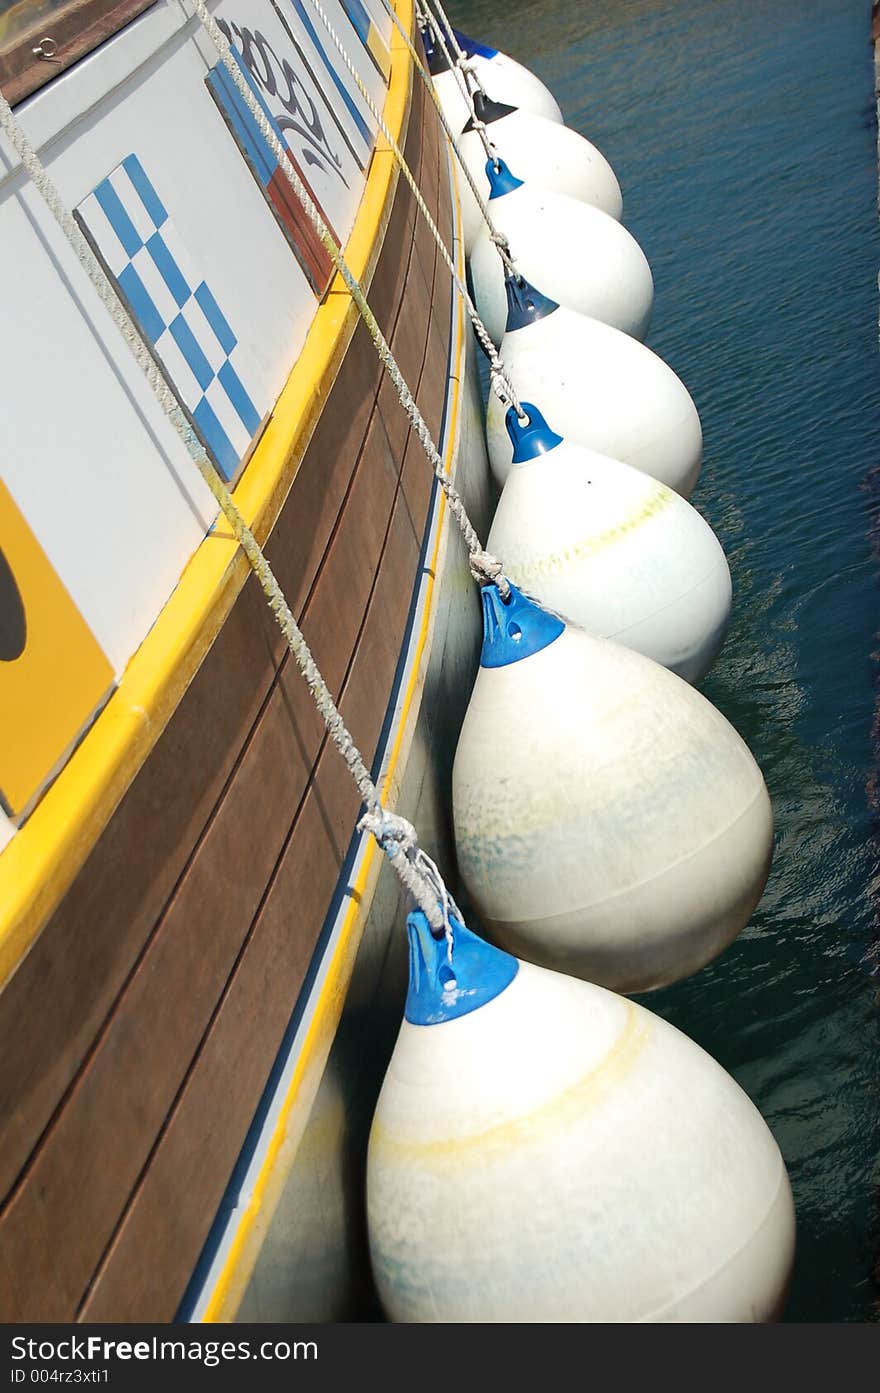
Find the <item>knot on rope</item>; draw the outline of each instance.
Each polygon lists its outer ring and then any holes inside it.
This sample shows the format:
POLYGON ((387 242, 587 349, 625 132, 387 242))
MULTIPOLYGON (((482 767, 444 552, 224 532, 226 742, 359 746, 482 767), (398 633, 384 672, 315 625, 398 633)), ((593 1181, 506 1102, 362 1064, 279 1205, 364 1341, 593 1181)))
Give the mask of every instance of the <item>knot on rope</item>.
POLYGON ((490 239, 495 246, 502 261, 506 275, 517 275, 514 261, 506 235, 499 231, 491 224, 487 222, 487 229, 490 239))
POLYGON ((370 831, 386 854, 393 855, 399 851, 412 860, 419 847, 415 827, 406 819, 379 806, 365 813, 358 823, 358 830, 370 831))
POLYGON ((472 575, 481 585, 488 585, 493 584, 497 586, 502 598, 506 599, 510 592, 510 586, 504 574, 502 562, 496 557, 487 551, 475 550, 470 553, 469 562, 472 575))
POLYGON ((475 110, 470 120, 473 130, 477 133, 482 144, 487 159, 492 160, 496 173, 500 172, 500 164, 497 149, 489 136, 487 124, 477 117, 475 110))
POLYGON ((502 404, 508 406, 513 404, 513 392, 503 367, 493 365, 490 369, 490 380, 492 388, 502 404))
POLYGON ((526 419, 520 403, 503 363, 496 356, 496 360, 490 365, 490 382, 492 389, 504 407, 513 406, 521 423, 526 419))
POLYGON ((450 919, 452 914, 462 923, 463 917, 450 893, 436 864, 419 846, 415 828, 407 819, 386 810, 379 804, 365 812, 358 823, 358 830, 371 832, 384 852, 397 868, 402 880, 424 912, 435 936, 446 938, 448 961, 452 961, 454 937, 450 919))

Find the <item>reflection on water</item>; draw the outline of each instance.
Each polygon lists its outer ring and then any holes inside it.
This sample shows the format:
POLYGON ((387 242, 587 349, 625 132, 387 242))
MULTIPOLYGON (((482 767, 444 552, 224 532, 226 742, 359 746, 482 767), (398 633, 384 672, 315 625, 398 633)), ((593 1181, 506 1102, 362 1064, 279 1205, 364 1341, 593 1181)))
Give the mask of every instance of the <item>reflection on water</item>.
POLYGON ((742 1083, 770 1123, 788 1163, 798 1211, 798 1256, 787 1320, 877 1321, 880 1236, 880 1060, 875 886, 878 882, 876 747, 872 742, 877 606, 871 530, 880 513, 880 389, 877 354, 877 178, 869 0, 691 0, 685 5, 666 0, 453 0, 449 12, 462 28, 527 62, 553 89, 570 123, 594 141, 613 164, 624 191, 624 219, 649 257, 656 283, 655 315, 648 342, 681 375, 699 406, 707 445, 704 472, 693 501, 710 520, 727 550, 735 585, 734 621, 726 647, 703 690, 743 734, 765 773, 776 813, 776 852, 770 882, 752 924, 721 960, 684 983, 643 999, 703 1045, 742 1083))

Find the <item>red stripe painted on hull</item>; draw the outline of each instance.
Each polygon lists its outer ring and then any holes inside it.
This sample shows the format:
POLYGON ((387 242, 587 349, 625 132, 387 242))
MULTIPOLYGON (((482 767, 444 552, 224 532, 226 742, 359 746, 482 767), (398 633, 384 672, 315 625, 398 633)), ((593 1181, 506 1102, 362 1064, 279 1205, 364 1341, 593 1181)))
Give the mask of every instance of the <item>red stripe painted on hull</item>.
MULTIPOLYGON (((329 255, 291 187, 283 170, 279 167, 272 176, 266 188, 268 196, 285 231, 301 266, 318 296, 323 295, 332 274, 333 266, 329 255)), ((309 193, 327 223, 326 216, 309 188, 309 193)))

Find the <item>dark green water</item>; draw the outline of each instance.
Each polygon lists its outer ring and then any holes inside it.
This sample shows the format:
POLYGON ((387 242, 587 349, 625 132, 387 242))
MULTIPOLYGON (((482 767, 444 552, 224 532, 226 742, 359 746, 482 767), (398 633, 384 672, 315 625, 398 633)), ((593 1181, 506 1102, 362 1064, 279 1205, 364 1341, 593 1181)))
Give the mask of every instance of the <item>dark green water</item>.
POLYGON ((769 885, 750 926, 718 962, 678 986, 642 999, 709 1050, 741 1082, 771 1126, 788 1164, 798 1214, 798 1254, 787 1319, 801 1323, 880 1320, 880 976, 878 972, 878 864, 875 720, 877 572, 871 534, 880 514, 880 399, 877 274, 880 258, 870 5, 863 0, 603 0, 453 0, 449 13, 464 30, 526 62, 553 89, 570 124, 594 141, 613 164, 625 195, 624 220, 649 257, 657 290, 649 343, 681 376, 699 406, 707 448, 703 474, 693 501, 714 526, 728 554, 735 587, 734 622, 725 650, 702 688, 744 736, 763 769, 775 807, 776 851, 769 885))

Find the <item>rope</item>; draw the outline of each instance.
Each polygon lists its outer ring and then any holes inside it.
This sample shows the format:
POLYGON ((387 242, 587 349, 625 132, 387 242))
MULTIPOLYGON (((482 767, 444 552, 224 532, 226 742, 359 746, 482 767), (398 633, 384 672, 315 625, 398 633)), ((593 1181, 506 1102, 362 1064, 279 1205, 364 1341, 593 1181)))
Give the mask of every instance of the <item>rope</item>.
POLYGON ((469 62, 465 52, 459 43, 457 35, 447 14, 441 0, 432 0, 434 10, 449 37, 450 44, 454 49, 456 56, 456 63, 462 71, 471 75, 476 89, 486 95, 475 69, 469 62))
MULTIPOLYGON (((463 536, 468 551, 472 575, 481 585, 486 583, 482 563, 475 564, 474 559, 485 556, 479 538, 470 520, 460 495, 446 474, 440 454, 359 284, 347 264, 335 240, 290 160, 289 155, 256 99, 246 80, 232 48, 202 0, 192 0, 193 7, 263 136, 279 163, 322 243, 355 302, 382 363, 395 386, 399 399, 426 454, 463 536)), ((508 592, 508 584, 503 575, 499 588, 505 597, 508 592)))
MULTIPOLYGON (((443 931, 446 938, 448 962, 452 962, 454 940, 450 922, 451 913, 463 924, 464 918, 448 889, 436 864, 417 844, 417 835, 412 825, 402 818, 379 809, 365 814, 358 824, 359 829, 369 830, 383 846, 392 845, 405 859, 417 854, 419 870, 434 891, 435 903, 439 906, 443 931)), ((440 923, 432 924, 432 928, 439 933, 440 923)))
POLYGON ((442 5, 435 3, 434 9, 448 37, 448 47, 426 0, 424 9, 420 0, 416 0, 417 15, 421 17, 421 23, 429 27, 433 36, 440 40, 443 53, 451 68, 456 74, 459 85, 469 104, 473 108, 473 98, 478 93, 486 98, 487 94, 481 81, 475 64, 469 59, 459 43, 454 29, 442 5))
MULTIPOLYGON (((437 40, 450 70, 454 75, 470 113, 470 124, 480 138, 487 160, 491 160, 496 171, 500 168, 498 153, 488 134, 488 128, 476 111, 475 97, 478 92, 485 100, 487 95, 475 70, 460 47, 448 20, 445 20, 458 56, 453 57, 443 35, 431 13, 416 0, 416 15, 421 28, 429 30, 433 40, 437 40), (473 82, 473 87, 469 86, 468 78, 473 82)), ((444 119, 444 125, 459 161, 474 194, 490 235, 502 259, 507 274, 515 274, 508 239, 495 228, 486 203, 477 189, 469 168, 463 159, 457 141, 444 119)), ((438 111, 441 107, 429 74, 428 78, 438 111)))
MULTIPOLYGON (((0 90, 0 126, 18 154, 24 168, 67 239, 94 288, 126 342, 162 408, 226 518, 253 571, 313 697, 329 735, 347 765, 368 811, 358 824, 373 833, 403 884, 423 911, 435 932, 451 936, 447 908, 452 902, 435 864, 418 848, 415 830, 406 820, 384 809, 377 789, 322 676, 265 555, 182 410, 175 393, 113 287, 0 90)), ((484 554, 478 550, 478 562, 482 566, 484 554)))
POLYGON ((504 406, 513 406, 521 423, 528 419, 522 408, 508 373, 456 267, 452 257, 416 183, 405 157, 359 75, 319 0, 312 0, 313 6, 357 86, 383 137, 391 148, 400 169, 406 179, 466 308, 481 346, 489 361, 491 386, 504 406))
MULTIPOLYGON (((477 113, 475 97, 478 92, 485 100, 486 94, 476 75, 472 70, 450 27, 450 32, 459 57, 454 58, 441 31, 428 11, 422 11, 417 1, 417 14, 423 15, 425 24, 439 44, 448 64, 455 77, 470 112, 470 124, 480 137, 487 160, 491 160, 496 172, 500 169, 498 153, 488 134, 488 128, 477 113), (468 86, 468 74, 472 79, 475 87, 468 86)), ((509 254, 509 245, 504 237, 494 232, 493 226, 488 224, 489 232, 501 252, 501 245, 509 254)))
POLYGON ((449 45, 429 10, 423 11, 417 0, 417 13, 423 14, 432 34, 437 40, 471 112, 471 125, 480 137, 487 159, 492 160, 494 167, 498 170, 498 156, 496 148, 489 138, 487 126, 477 114, 475 96, 479 93, 485 100, 487 96, 474 65, 461 47, 454 30, 442 5, 436 2, 434 7, 449 36, 449 45), (454 55, 449 49, 454 49, 454 55))
MULTIPOLYGON (((396 13, 390 0, 383 0, 383 4, 409 51, 414 64, 435 108, 441 125, 474 197, 489 234, 503 262, 506 275, 517 276, 513 258, 510 253, 508 239, 496 229, 484 198, 459 148, 458 141, 447 120, 432 79, 425 66, 422 59, 396 13)), ((417 3, 417 15, 420 10, 417 3)))

